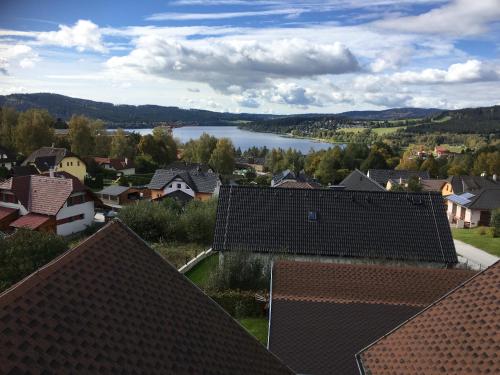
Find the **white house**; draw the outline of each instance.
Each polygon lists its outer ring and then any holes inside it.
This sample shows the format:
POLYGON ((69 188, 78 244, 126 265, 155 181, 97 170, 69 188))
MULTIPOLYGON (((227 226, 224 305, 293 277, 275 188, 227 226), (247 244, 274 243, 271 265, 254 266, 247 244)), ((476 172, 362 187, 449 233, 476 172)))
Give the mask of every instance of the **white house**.
POLYGON ((79 232, 91 225, 95 214, 95 204, 98 200, 93 193, 76 178, 65 173, 58 173, 57 176, 53 174, 49 176, 37 175, 12 177, 0 184, 0 230, 11 230, 15 228, 25 228, 42 231, 53 232, 64 236, 79 232))
POLYGON ((94 161, 100 166, 107 170, 114 171, 121 174, 126 175, 131 175, 135 174, 135 167, 131 159, 125 158, 122 159, 118 158, 113 158, 93 157, 94 161))
POLYGON ((486 226, 490 225, 491 217, 491 211, 497 208, 500 208, 500 188, 487 188, 472 192, 467 192, 460 194, 452 194, 445 197, 447 204, 447 214, 450 223, 455 225, 460 228, 467 227, 486 226))

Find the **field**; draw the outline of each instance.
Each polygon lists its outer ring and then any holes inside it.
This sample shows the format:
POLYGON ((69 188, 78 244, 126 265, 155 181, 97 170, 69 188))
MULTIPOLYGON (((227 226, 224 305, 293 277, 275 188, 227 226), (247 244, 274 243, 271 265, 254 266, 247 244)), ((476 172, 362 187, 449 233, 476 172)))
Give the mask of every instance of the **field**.
POLYGON ((218 264, 219 258, 218 254, 214 254, 204 259, 195 266, 185 274, 192 282, 201 288, 205 287, 208 283, 210 276, 210 274, 214 271, 218 264))
POLYGON ((479 228, 465 229, 452 229, 452 233, 454 238, 461 241, 483 250, 493 255, 500 257, 500 237, 494 238, 489 234, 490 228, 478 227, 479 228))
POLYGON ((246 328, 248 332, 258 339, 263 345, 267 346, 268 326, 268 318, 243 318, 238 320, 242 326, 246 328))
POLYGON ((352 133, 358 133, 366 129, 370 129, 376 134, 380 136, 381 135, 385 135, 394 133, 399 130, 404 129, 407 127, 405 126, 399 126, 397 127, 389 127, 373 128, 357 127, 347 128, 343 128, 338 130, 339 132, 352 133))

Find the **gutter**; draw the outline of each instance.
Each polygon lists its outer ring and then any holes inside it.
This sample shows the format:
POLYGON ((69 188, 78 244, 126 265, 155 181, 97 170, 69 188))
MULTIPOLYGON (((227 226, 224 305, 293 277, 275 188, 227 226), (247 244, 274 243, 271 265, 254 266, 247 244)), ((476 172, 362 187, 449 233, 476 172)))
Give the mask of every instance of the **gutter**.
POLYGON ((273 278, 274 260, 271 260, 270 282, 269 306, 268 330, 267 341, 267 348, 269 351, 270 345, 271 323, 272 313, 272 300, 273 282, 273 278))

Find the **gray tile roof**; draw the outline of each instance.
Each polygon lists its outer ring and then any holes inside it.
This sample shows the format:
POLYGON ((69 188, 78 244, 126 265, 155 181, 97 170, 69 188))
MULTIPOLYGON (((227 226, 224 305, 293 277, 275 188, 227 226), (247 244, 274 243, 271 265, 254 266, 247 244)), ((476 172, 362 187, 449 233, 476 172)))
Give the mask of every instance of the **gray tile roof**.
POLYGON ((25 166, 32 163, 35 164, 40 171, 46 171, 53 167, 57 165, 66 157, 75 156, 72 152, 64 148, 42 147, 36 150, 26 158, 22 165, 25 166))
POLYGON ((481 189, 482 190, 459 194, 451 194, 445 198, 461 206, 472 209, 485 210, 492 210, 500 207, 500 187, 497 188, 481 189))
POLYGON ((157 169, 148 186, 148 187, 155 190, 162 189, 173 180, 178 177, 187 183, 195 192, 204 193, 213 193, 215 190, 219 181, 219 178, 217 174, 210 171, 204 172, 200 170, 191 170, 167 169, 157 169))
POLYGON ((483 188, 491 188, 500 187, 500 183, 496 182, 485 177, 477 176, 450 176, 447 180, 452 186, 454 194, 460 194, 466 192, 470 192, 475 190, 479 190, 483 188))
POLYGON ((457 258, 442 196, 436 193, 365 192, 351 191, 288 189, 224 186, 220 189, 213 249, 221 251, 241 250, 254 252, 372 258, 445 263, 457 263, 457 258), (309 219, 316 216, 316 220, 309 219))
POLYGON ((117 196, 130 189, 130 187, 124 186, 115 185, 111 185, 104 188, 104 189, 98 192, 98 194, 104 194, 108 195, 117 196))
POLYGON ((344 187, 346 190, 369 191, 385 191, 386 189, 377 182, 364 174, 364 173, 357 169, 356 169, 348 175, 339 185, 344 187))
POLYGON ((367 175, 372 179, 385 186, 390 179, 396 180, 401 178, 405 180, 415 176, 424 179, 429 179, 430 177, 428 171, 420 171, 402 170, 380 169, 369 169, 367 175))

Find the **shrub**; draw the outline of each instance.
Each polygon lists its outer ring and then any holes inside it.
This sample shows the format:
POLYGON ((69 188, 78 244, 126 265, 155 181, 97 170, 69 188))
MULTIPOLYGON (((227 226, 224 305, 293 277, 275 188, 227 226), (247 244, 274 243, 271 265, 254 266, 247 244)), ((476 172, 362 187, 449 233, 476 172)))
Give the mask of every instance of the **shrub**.
POLYGON ((494 237, 500 237, 500 208, 496 208, 492 213, 491 219, 492 235, 494 237))
POLYGON ((20 229, 14 235, 4 238, 0 238, 0 291, 19 281, 50 261, 67 249, 67 243, 63 238, 54 234, 20 229))
POLYGON ((129 205, 122 208, 119 212, 118 216, 121 220, 141 237, 147 241, 174 240, 178 231, 178 218, 176 213, 162 205, 146 201, 140 201, 135 205, 129 205))
POLYGON ((226 290, 209 293, 209 296, 231 315, 236 318, 247 317, 260 317, 265 315, 264 304, 256 301, 254 292, 234 290, 226 290))
POLYGON ((181 218, 182 226, 186 233, 187 239, 192 242, 210 244, 213 240, 213 235, 215 226, 217 202, 214 198, 204 202, 198 201, 192 201, 187 204, 181 218))
POLYGON ((270 270, 269 263, 262 259, 246 252, 240 251, 224 254, 223 261, 211 276, 209 282, 209 288, 216 290, 236 289, 257 291, 262 290, 268 290, 270 278, 270 270))

